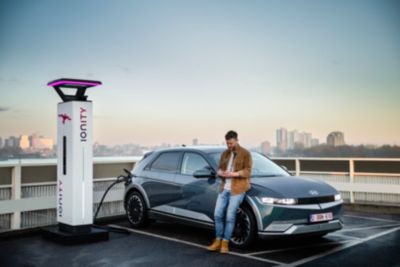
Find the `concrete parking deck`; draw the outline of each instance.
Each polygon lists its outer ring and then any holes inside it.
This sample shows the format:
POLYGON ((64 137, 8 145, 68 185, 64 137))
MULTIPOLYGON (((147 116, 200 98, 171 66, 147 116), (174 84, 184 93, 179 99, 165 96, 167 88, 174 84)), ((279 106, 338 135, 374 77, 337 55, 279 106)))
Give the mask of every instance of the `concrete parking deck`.
POLYGON ((341 231, 333 233, 319 239, 293 239, 262 241, 258 241, 253 248, 246 250, 233 249, 228 255, 209 252, 204 249, 213 237, 213 231, 177 224, 162 222, 157 222, 144 229, 132 229, 126 220, 115 221, 111 225, 128 230, 131 234, 111 233, 109 241, 90 244, 68 246, 56 244, 41 238, 38 233, 9 239, 1 241, 0 235, 0 266, 141 266, 280 266, 400 266, 400 217, 396 215, 379 215, 366 213, 346 212, 344 216, 345 227, 341 231))

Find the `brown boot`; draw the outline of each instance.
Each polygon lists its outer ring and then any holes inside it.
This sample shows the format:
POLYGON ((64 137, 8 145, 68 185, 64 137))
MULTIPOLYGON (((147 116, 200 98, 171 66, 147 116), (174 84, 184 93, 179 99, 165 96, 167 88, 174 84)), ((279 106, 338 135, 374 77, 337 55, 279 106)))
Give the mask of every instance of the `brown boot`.
POLYGON ((215 251, 220 250, 221 246, 221 240, 217 238, 215 238, 212 244, 207 247, 207 250, 211 251, 215 251))
POLYGON ((229 241, 227 240, 222 240, 221 244, 220 253, 223 253, 224 254, 229 252, 229 245, 228 247, 229 241))

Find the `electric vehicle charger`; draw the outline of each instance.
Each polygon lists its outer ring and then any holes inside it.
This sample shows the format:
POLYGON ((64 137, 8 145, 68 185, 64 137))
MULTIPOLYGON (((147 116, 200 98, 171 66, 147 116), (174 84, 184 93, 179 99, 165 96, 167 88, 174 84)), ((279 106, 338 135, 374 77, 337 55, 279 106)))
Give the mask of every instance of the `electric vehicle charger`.
POLYGON ((102 197, 96 210, 95 214, 93 218, 93 226, 97 228, 104 229, 106 229, 112 232, 121 233, 129 235, 130 233, 129 231, 109 226, 104 226, 96 224, 95 224, 97 217, 98 214, 106 196, 111 188, 118 184, 124 182, 126 186, 127 185, 131 183, 132 178, 134 177, 132 173, 126 169, 122 169, 126 172, 126 176, 121 175, 117 177, 116 181, 109 185, 102 197))
POLYGON ((93 111, 93 105, 92 101, 88 100, 86 93, 89 88, 93 88, 103 84, 99 81, 66 78, 62 78, 49 82, 47 85, 53 88, 60 97, 62 101, 57 104, 57 144, 57 176, 56 199, 56 213, 57 225, 54 225, 42 228, 42 234, 44 238, 57 242, 65 244, 74 244, 96 242, 109 240, 109 230, 93 228, 93 111))

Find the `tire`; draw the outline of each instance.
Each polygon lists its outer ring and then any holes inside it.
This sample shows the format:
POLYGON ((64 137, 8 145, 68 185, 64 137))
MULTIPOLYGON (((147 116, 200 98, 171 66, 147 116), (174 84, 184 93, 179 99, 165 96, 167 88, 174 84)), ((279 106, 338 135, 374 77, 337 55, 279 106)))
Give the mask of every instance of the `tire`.
POLYGON ((245 205, 241 205, 238 209, 236 217, 236 221, 234 230, 230 241, 233 247, 240 248, 248 248, 253 244, 256 239, 257 231, 256 221, 253 213, 249 207, 245 205))
POLYGON ((135 191, 134 191, 130 193, 129 194, 126 201, 126 213, 130 224, 135 228, 139 228, 147 226, 150 222, 148 218, 148 216, 146 204, 143 197, 139 192, 135 191))

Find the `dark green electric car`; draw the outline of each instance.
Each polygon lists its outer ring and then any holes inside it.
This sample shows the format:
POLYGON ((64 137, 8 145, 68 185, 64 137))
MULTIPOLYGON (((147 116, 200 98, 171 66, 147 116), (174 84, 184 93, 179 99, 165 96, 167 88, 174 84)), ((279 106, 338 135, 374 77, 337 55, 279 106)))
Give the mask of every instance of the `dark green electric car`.
MULTIPOLYGON (((125 207, 129 221, 133 227, 142 227, 148 224, 152 219, 171 220, 176 222, 192 224, 205 227, 214 227, 214 210, 218 193, 220 180, 216 175, 219 159, 226 147, 180 147, 155 151, 148 153, 137 163, 132 171, 134 178, 126 187, 125 196, 125 207)), ((309 178, 292 176, 284 169, 263 155, 255 152, 251 152, 253 161, 251 181, 251 187, 238 211, 236 223, 231 243, 237 247, 247 247, 257 238, 306 235, 319 236, 341 229, 344 225, 341 219, 342 211, 342 201, 341 196, 337 190, 325 182, 309 178)))

